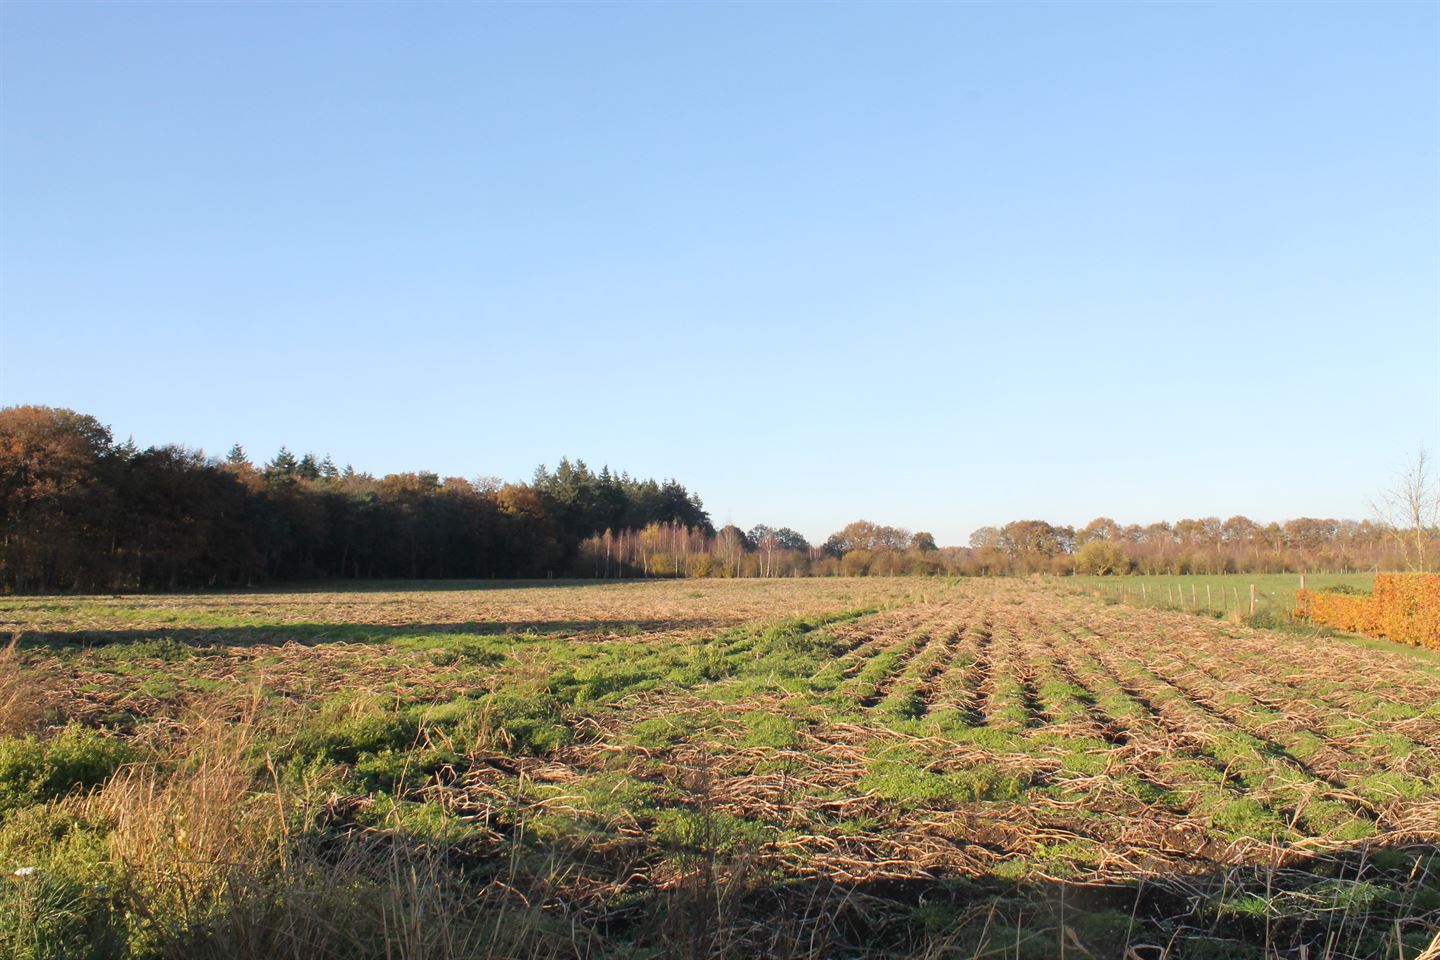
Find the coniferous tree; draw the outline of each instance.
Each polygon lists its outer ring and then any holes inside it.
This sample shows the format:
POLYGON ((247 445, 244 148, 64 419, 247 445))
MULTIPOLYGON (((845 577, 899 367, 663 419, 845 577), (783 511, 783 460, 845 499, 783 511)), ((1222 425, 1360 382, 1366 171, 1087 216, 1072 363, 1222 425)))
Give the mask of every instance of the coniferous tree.
POLYGON ((300 460, 295 471, 296 475, 302 480, 313 481, 321 478, 321 465, 314 454, 307 452, 300 460))
POLYGON ((266 464, 264 468, 264 474, 267 480, 275 481, 290 482, 294 481, 297 477, 299 463, 293 453, 289 451, 287 447, 282 446, 272 461, 266 464))

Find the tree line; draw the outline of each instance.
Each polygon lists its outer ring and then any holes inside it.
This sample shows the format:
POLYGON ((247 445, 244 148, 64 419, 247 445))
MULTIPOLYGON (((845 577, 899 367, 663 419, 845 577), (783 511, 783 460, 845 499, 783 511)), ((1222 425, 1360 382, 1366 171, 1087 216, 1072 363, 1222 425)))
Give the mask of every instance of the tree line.
MULTIPOLYGON (((763 526, 746 533, 730 525, 714 534, 656 523, 642 530, 605 531, 582 541, 575 574, 588 577, 707 577, 947 575, 960 576, 1276 573, 1315 571, 1349 572, 1415 567, 1406 547, 1415 539, 1380 522, 1304 518, 1264 525, 1239 515, 1223 521, 1215 517, 1125 526, 1101 517, 1079 529, 1029 519, 974 531, 967 547, 938 547, 931 535, 857 520, 816 547, 763 526)), ((1424 533, 1433 555, 1440 551, 1440 539, 1433 530, 1424 533)))
MULTIPOLYGON (((1097 518, 1079 529, 1035 520, 1016 521, 1000 527, 985 527, 973 532, 962 564, 963 572, 1015 574, 1047 573, 1062 575, 1277 573, 1315 571, 1348 572, 1404 568, 1413 565, 1408 532, 1378 521, 1301 518, 1262 524, 1239 514, 1223 520, 1215 516, 1124 526, 1107 517, 1097 518)), ((1423 538, 1434 541, 1438 531, 1422 529, 1423 538)))
POLYGON ((1125 526, 1101 517, 1080 528, 1027 519, 976 530, 966 546, 940 547, 931 534, 859 520, 815 545, 789 527, 714 528, 701 499, 675 480, 640 479, 563 458, 554 471, 542 466, 524 483, 417 472, 373 476, 310 454, 296 455, 285 448, 259 466, 237 445, 220 459, 175 444, 139 449, 90 416, 61 408, 19 406, 0 409, 1 591, 14 592, 157 590, 248 585, 323 578, 766 577, 818 576, 1162 574, 1397 569, 1440 554, 1434 524, 1302 518, 1264 525, 1239 515, 1125 526))
POLYGON ((237 444, 223 460, 175 444, 139 449, 131 442, 116 443, 110 429, 91 416, 38 405, 0 409, 0 499, 3 503, 3 539, 0 543, 0 589, 12 592, 179 589, 327 578, 488 578, 557 576, 574 568, 581 541, 594 530, 674 523, 713 533, 703 502, 675 480, 640 479, 563 460, 555 471, 539 468, 529 483, 447 477, 424 471, 374 477, 309 454, 298 456, 283 448, 269 461, 257 466, 237 444))

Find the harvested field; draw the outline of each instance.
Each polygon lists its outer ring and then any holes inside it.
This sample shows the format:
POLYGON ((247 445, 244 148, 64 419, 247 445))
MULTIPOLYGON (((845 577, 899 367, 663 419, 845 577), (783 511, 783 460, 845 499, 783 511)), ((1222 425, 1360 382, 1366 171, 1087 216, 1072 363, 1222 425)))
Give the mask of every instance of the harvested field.
POLYGON ((0 945, 96 943, 92 956, 384 956, 383 943, 408 943, 403 956, 851 956, 1416 957, 1433 939, 1440 912, 1440 668, 1403 650, 1379 650, 1311 632, 1261 630, 1178 612, 1128 607, 1024 581, 874 579, 551 584, 152 597, 10 599, 0 605, 0 628, 21 640, 0 682, 27 691, 0 755, 0 869, 39 868, 4 880, 0 945), (175 810, 218 820, 202 838, 175 810), (170 813, 139 821, 136 805, 170 813))

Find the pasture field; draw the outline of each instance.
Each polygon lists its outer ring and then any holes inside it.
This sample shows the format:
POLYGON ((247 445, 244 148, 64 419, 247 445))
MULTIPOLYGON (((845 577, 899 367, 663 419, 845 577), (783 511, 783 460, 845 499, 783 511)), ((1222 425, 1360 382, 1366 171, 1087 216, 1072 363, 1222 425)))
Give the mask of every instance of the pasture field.
MULTIPOLYGON (((1087 588, 1100 595, 1119 596, 1121 587, 1125 588, 1125 603, 1222 614, 1233 614, 1238 608, 1241 614, 1248 614, 1249 589, 1252 584, 1256 587, 1256 613, 1283 619, 1294 610, 1300 574, 1236 574, 1204 575, 1179 575, 1076 576, 1058 582, 1087 588)), ((1310 573, 1305 575, 1307 588, 1313 591, 1340 590, 1359 593, 1371 593, 1374 583, 1374 573, 1337 574, 1310 573)))
POLYGON ((899 579, 396 585, 354 590, 0 600, 0 629, 17 638, 0 673, 0 955, 30 958, 890 957, 1419 958, 1440 929, 1440 664, 1404 649, 1111 602, 1048 581, 899 579))

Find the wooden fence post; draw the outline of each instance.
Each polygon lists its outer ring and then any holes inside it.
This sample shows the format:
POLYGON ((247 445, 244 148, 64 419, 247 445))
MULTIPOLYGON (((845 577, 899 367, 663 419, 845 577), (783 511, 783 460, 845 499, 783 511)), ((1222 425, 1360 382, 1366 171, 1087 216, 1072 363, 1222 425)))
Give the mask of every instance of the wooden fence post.
POLYGON ((1255 613, 1256 603, 1256 589, 1253 583, 1250 586, 1250 615, 1253 617, 1255 613))

